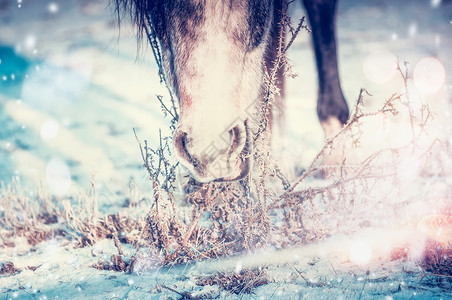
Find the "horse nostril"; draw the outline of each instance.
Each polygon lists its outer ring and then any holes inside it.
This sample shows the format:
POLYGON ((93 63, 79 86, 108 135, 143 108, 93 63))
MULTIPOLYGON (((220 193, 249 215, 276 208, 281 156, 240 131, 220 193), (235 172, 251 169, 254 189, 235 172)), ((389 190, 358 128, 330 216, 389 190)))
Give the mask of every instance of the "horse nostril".
POLYGON ((209 180, 235 180, 235 178, 243 177, 249 169, 248 162, 249 134, 246 122, 229 128, 229 130, 218 135, 210 134, 202 134, 206 132, 198 130, 193 133, 193 129, 189 129, 187 132, 178 127, 173 138, 176 156, 181 164, 187 168, 193 175, 198 180, 204 181, 209 180))
POLYGON ((231 137, 231 144, 228 151, 228 155, 230 155, 237 149, 240 144, 241 140, 241 131, 239 127, 238 126, 234 126, 229 132, 231 137))
POLYGON ((175 134, 174 141, 176 150, 181 157, 187 161, 192 162, 193 162, 193 159, 188 151, 187 146, 187 133, 185 132, 179 131, 175 134))

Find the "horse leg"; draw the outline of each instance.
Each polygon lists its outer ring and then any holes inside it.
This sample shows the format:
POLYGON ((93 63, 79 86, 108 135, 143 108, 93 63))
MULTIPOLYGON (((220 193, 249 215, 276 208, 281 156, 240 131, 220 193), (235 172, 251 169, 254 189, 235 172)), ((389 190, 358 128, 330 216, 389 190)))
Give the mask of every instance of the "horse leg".
POLYGON ((318 116, 327 138, 332 136, 340 130, 347 121, 349 116, 349 110, 341 89, 338 70, 336 45, 335 30, 335 15, 337 0, 303 0, 311 26, 318 73, 318 83, 319 87, 318 94, 317 112, 318 116))
MULTIPOLYGON (((341 130, 342 126, 346 123, 349 117, 349 110, 341 89, 338 69, 335 30, 335 16, 337 0, 303 0, 311 26, 318 73, 318 84, 319 88, 318 92, 317 113, 325 134, 326 139, 332 137, 341 130)), ((332 177, 339 176, 339 169, 331 166, 343 165, 346 149, 344 141, 339 137, 333 141, 330 152, 323 155, 323 165, 328 167, 321 172, 321 176, 326 177, 332 177)))

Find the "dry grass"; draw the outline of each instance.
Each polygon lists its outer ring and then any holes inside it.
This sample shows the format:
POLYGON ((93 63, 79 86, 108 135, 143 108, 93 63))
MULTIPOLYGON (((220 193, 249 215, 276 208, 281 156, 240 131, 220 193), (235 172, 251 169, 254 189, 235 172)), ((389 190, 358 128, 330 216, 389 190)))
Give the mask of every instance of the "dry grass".
POLYGON ((94 179, 91 183, 91 188, 88 193, 79 195, 76 201, 72 200, 64 200, 62 215, 65 223, 71 231, 69 233, 77 239, 77 246, 82 247, 95 244, 98 241, 106 238, 114 240, 115 244, 118 249, 118 254, 122 255, 121 243, 128 243, 134 245, 139 245, 142 240, 142 233, 146 225, 146 218, 149 207, 147 201, 127 198, 125 204, 115 215, 106 215, 100 212, 98 206, 98 199, 94 179))
POLYGON ((7 262, 1 265, 3 266, 0 269, 0 275, 7 276, 14 275, 21 272, 21 270, 16 268, 13 263, 14 262, 7 262))
POLYGON ((12 185, 6 186, 2 184, 0 196, 0 247, 10 247, 14 246, 13 237, 25 237, 31 245, 35 245, 41 241, 53 238, 57 236, 64 236, 64 231, 59 228, 58 224, 61 220, 61 212, 56 204, 55 200, 45 193, 43 189, 39 189, 36 196, 31 196, 24 194, 17 183, 13 181, 12 185))
POLYGON ((111 255, 110 260, 111 261, 101 261, 93 265, 93 268, 95 268, 99 270, 104 270, 120 272, 131 273, 133 269, 133 260, 127 261, 125 261, 122 255, 111 255))
POLYGON ((240 272, 230 273, 225 273, 221 272, 205 277, 201 277, 197 279, 197 285, 201 286, 212 285, 217 285, 221 287, 221 289, 235 294, 251 293, 253 289, 263 285, 267 284, 271 281, 268 276, 264 270, 256 269, 250 270, 241 270, 240 272))
POLYGON ((74 238, 78 241, 77 245, 81 247, 91 245, 104 238, 113 239, 118 247, 123 243, 138 244, 141 239, 141 233, 145 227, 146 211, 142 207, 147 207, 145 202, 129 201, 127 206, 114 215, 104 215, 98 211, 98 201, 94 181, 89 192, 70 199, 63 200, 54 198, 46 194, 40 189, 35 195, 31 196, 24 194, 17 183, 13 182, 9 187, 2 186, 0 198, 0 247, 14 247, 14 237, 25 237, 30 245, 34 246, 42 241, 58 237, 70 239, 74 238))
POLYGON ((433 240, 428 240, 425 245, 423 258, 421 261, 420 265, 426 273, 421 276, 422 280, 426 277, 431 277, 435 278, 439 282, 449 282, 449 287, 452 282, 452 250, 451 246, 445 246, 438 242, 433 240))

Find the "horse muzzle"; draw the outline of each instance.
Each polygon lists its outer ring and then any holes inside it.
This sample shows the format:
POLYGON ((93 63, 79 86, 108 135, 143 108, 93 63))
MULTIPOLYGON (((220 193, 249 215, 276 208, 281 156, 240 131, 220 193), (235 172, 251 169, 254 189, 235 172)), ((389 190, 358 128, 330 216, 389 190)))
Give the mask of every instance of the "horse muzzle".
POLYGON ((181 126, 177 128, 174 137, 175 153, 180 163, 188 169, 194 179, 200 182, 223 181, 232 181, 244 178, 250 172, 251 158, 251 133, 248 126, 248 120, 235 123, 218 135, 208 136, 196 133, 202 133, 202 128, 197 131, 190 128, 184 130, 181 126))

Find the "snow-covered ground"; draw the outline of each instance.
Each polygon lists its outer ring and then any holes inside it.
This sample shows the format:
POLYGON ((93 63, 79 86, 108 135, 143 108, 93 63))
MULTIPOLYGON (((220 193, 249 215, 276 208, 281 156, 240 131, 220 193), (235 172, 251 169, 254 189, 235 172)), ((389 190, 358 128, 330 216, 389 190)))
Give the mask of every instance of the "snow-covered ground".
MULTIPOLYGON (((114 22, 113 12, 107 1, 83 0, 46 1, 38 0, 0 0, 0 180, 6 184, 18 181, 26 193, 35 194, 38 186, 42 186, 59 199, 88 190, 91 180, 96 183, 102 213, 114 213, 133 192, 150 198, 152 187, 143 169, 140 154, 132 129, 136 128, 139 137, 157 143, 160 128, 168 133, 169 120, 164 118, 154 94, 166 94, 165 88, 159 84, 156 67, 148 48, 137 59, 137 45, 132 28, 124 23, 119 31, 114 22)), ((403 92, 403 83, 395 68, 394 60, 407 61, 413 77, 409 84, 417 103, 427 103, 436 114, 429 130, 429 140, 439 137, 451 142, 452 82, 452 2, 447 0, 376 0, 370 1, 342 0, 338 8, 338 26, 339 64, 344 93, 352 108, 361 88, 366 88, 373 96, 369 98, 369 106, 378 108, 393 92, 403 92)), ((72 244, 64 240, 49 240, 31 248, 25 241, 18 239, 15 248, 0 248, 0 262, 12 261, 23 270, 18 276, 0 277, 0 297, 27 299, 31 298, 132 299, 177 298, 181 296, 156 285, 165 285, 179 291, 196 292, 207 297, 229 297, 229 293, 219 291, 217 287, 200 287, 195 285, 195 277, 205 275, 220 268, 235 270, 238 265, 263 265, 262 261, 249 256, 216 262, 207 262, 131 275, 98 270, 88 267, 99 260, 92 255, 92 250, 100 249, 107 254, 116 253, 112 241, 104 241, 91 248, 74 249, 72 244), (28 266, 40 266, 34 271, 24 269, 28 266)), ((417 278, 419 270, 413 263, 375 259, 369 265, 358 267, 348 259, 349 250, 355 239, 337 237, 322 244, 277 252, 278 261, 269 253, 259 253, 260 259, 268 257, 270 282, 244 298, 304 298, 383 299, 402 298, 411 299, 452 298, 451 294, 434 286, 426 286, 417 278)), ((275 149, 285 172, 293 179, 299 169, 306 167, 322 146, 323 134, 315 113, 316 87, 315 63, 308 34, 302 32, 288 55, 299 78, 288 81, 285 127, 275 149)), ((381 136, 381 123, 367 125, 370 133, 363 137, 364 152, 374 150, 376 141, 383 147, 399 145, 406 137, 410 129, 406 124, 395 124, 381 136)), ((403 240, 411 235, 395 232, 384 237, 388 240, 403 240)), ((450 198, 451 178, 444 178, 440 186, 450 198)), ((298 3, 290 12, 294 18, 305 14, 298 3)), ((378 236, 379 232, 367 232, 366 236, 378 236)))

